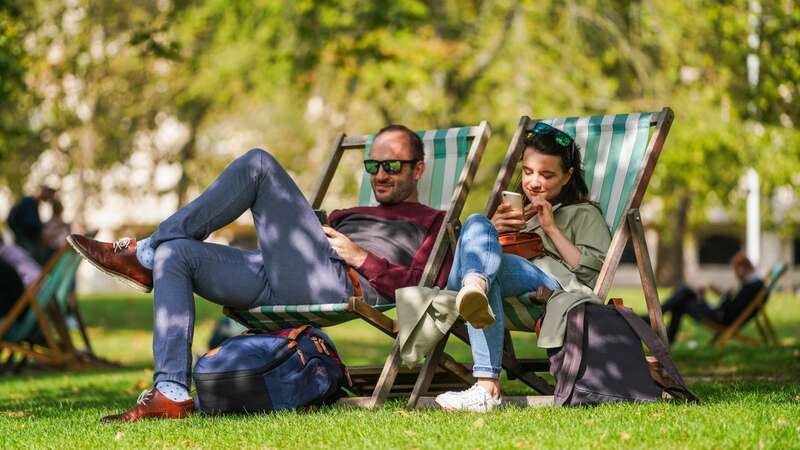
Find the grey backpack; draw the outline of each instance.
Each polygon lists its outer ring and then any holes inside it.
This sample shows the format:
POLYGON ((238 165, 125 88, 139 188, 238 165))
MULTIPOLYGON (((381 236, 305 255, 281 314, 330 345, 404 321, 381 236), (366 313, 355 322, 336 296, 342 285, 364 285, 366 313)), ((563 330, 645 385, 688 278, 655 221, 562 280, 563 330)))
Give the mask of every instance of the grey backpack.
POLYGON ((562 406, 588 405, 611 402, 654 401, 661 399, 665 392, 671 397, 693 402, 700 401, 687 387, 670 356, 668 349, 647 324, 630 310, 623 307, 620 302, 619 306, 607 306, 590 303, 580 305, 569 311, 567 319, 567 329, 564 344, 561 348, 550 351, 550 372, 556 380, 555 403, 562 406), (642 340, 654 356, 646 357, 643 350, 642 340))

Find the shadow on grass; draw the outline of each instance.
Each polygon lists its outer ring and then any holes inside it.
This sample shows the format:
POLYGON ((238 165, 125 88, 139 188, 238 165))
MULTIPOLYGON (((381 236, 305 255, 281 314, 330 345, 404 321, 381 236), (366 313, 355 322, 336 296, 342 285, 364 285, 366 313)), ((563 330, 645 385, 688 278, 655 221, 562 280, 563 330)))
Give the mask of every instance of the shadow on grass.
POLYGON ((750 347, 739 345, 732 345, 722 350, 718 350, 712 347, 692 350, 682 347, 673 350, 673 355, 684 375, 691 376, 729 378, 743 377, 744 378, 756 376, 763 377, 772 377, 777 380, 784 379, 800 379, 800 346, 770 346, 750 347))
POLYGON ((756 397, 762 403, 780 404, 796 404, 800 398, 800 386, 793 383, 777 383, 770 381, 737 381, 733 382, 713 381, 707 382, 690 383, 690 387, 701 399, 704 404, 711 404, 726 403, 749 400, 756 397))
POLYGON ((86 375, 98 375, 96 374, 110 375, 129 372, 133 370, 152 370, 152 364, 142 363, 134 363, 130 364, 109 366, 101 366, 77 370, 67 370, 55 368, 32 366, 24 368, 19 374, 8 373, 0 375, 0 380, 17 380, 34 381, 45 380, 52 377, 77 376, 86 375))

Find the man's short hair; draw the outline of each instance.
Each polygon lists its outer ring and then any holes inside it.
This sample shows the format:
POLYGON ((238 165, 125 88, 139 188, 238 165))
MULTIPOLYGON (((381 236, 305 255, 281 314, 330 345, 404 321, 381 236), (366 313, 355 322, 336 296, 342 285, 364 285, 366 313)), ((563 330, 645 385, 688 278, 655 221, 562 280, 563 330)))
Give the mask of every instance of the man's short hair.
POLYGON ((405 134, 412 150, 413 159, 420 161, 424 161, 425 154, 424 153, 424 145, 422 139, 413 131, 404 125, 398 124, 391 124, 379 130, 375 137, 376 138, 382 134, 388 132, 397 131, 405 134))
POLYGON ((754 266, 747 256, 745 252, 740 250, 731 258, 731 266, 735 268, 738 267, 742 267, 749 271, 755 270, 754 266))

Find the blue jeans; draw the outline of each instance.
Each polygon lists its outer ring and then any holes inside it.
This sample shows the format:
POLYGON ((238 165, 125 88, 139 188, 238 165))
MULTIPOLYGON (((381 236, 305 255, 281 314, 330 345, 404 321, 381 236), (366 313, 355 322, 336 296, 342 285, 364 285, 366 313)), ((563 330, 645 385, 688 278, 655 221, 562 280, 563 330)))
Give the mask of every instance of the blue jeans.
POLYGON ((240 309, 266 305, 283 305, 339 302, 353 294, 353 288, 346 271, 347 266, 329 244, 317 218, 300 190, 274 157, 264 150, 253 149, 233 161, 200 196, 162 222, 150 239, 150 244, 155 250, 153 273, 154 289, 154 385, 160 381, 172 381, 189 388, 192 358, 191 349, 195 316, 194 292, 215 303, 240 309), (214 231, 230 223, 249 210, 253 217, 259 249, 248 251, 203 241, 214 231))
POLYGON ((515 255, 504 254, 499 243, 497 231, 485 216, 475 214, 468 217, 464 224, 457 244, 452 268, 448 280, 448 290, 460 290, 463 278, 469 275, 481 276, 489 287, 488 296, 489 303, 497 322, 489 328, 477 329, 468 324, 468 329, 473 360, 473 376, 483 378, 499 378, 502 365, 502 355, 504 336, 504 323, 503 298, 518 295, 535 290, 542 285, 552 290, 559 288, 558 282, 531 262, 515 255))

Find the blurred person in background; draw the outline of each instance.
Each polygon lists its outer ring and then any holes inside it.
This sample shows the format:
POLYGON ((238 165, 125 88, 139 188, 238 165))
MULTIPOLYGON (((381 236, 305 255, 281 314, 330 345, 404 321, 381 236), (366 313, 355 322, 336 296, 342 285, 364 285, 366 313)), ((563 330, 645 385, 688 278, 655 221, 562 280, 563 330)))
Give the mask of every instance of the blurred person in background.
POLYGON ((32 259, 28 252, 20 247, 13 244, 4 242, 2 236, 0 236, 0 317, 3 317, 13 306, 20 297, 27 287, 34 283, 41 273, 41 269, 38 263, 32 259))
POLYGON ((63 220, 63 207, 60 201, 55 198, 52 202, 52 217, 43 225, 42 236, 42 242, 48 254, 48 259, 51 256, 66 243, 66 237, 71 233, 71 225, 63 220))
POLYGON ((56 192, 53 188, 42 186, 38 195, 34 196, 25 196, 12 207, 8 215, 7 223, 14 235, 15 243, 29 253, 38 263, 44 265, 50 253, 42 240, 43 225, 38 208, 42 202, 53 202, 56 192))
POLYGON ((668 339, 671 344, 675 341, 683 317, 687 314, 695 320, 701 323, 707 321, 726 326, 732 323, 755 298, 759 291, 765 286, 762 278, 744 252, 739 250, 730 260, 731 268, 740 284, 739 289, 726 291, 714 285, 693 289, 685 285, 680 286, 674 290, 662 306, 662 312, 671 314, 667 330, 668 339), (710 306, 706 299, 706 289, 713 291, 720 296, 720 301, 717 307, 710 306))

